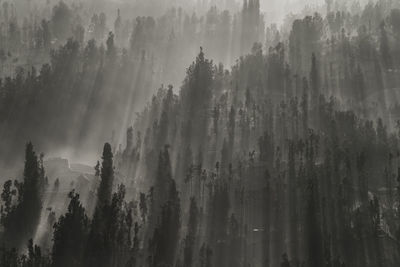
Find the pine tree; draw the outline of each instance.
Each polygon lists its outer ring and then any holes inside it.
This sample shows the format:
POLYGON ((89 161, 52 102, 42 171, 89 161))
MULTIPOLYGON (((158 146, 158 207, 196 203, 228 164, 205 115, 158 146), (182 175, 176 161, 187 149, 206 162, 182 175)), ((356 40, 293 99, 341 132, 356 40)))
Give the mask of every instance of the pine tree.
POLYGON ((7 202, 9 200, 10 194, 14 196, 17 191, 18 195, 18 198, 15 205, 12 207, 8 205, 9 212, 2 218, 2 222, 5 229, 4 237, 6 242, 12 247, 20 248, 28 239, 33 237, 37 226, 39 222, 42 206, 42 196, 44 189, 44 178, 40 173, 44 174, 44 169, 41 169, 40 163, 36 154, 33 149, 32 143, 28 143, 26 146, 25 155, 24 177, 22 183, 15 181, 16 191, 15 191, 7 192, 11 189, 6 188, 11 185, 8 182, 5 186, 4 196, 7 202))
POLYGON ((89 220, 79 199, 79 195, 73 191, 69 193, 70 202, 66 214, 62 215, 54 225, 54 229, 52 255, 52 264, 56 267, 83 266, 83 254, 86 244, 89 231, 89 220))
POLYGON ((177 247, 179 234, 180 224, 180 201, 174 180, 173 179, 168 188, 169 192, 169 196, 167 202, 162 206, 160 222, 158 226, 155 230, 152 238, 150 242, 150 266, 154 267, 166 265, 167 266, 172 266, 175 261, 177 247))
POLYGON ((104 146, 102 159, 101 172, 100 176, 101 180, 98 190, 97 201, 97 209, 101 209, 102 207, 110 202, 112 194, 113 182, 114 178, 113 155, 110 143, 106 143, 104 146))
MULTIPOLYGON (((104 146, 101 167, 100 179, 101 178, 99 187, 97 191, 97 201, 95 210, 92 221, 84 256, 84 264, 88 266, 106 266, 107 262, 107 243, 104 236, 107 230, 107 221, 110 219, 106 217, 110 208, 110 204, 112 199, 112 193, 114 176, 113 157, 112 149, 110 144, 106 143, 104 146)), ((99 167, 97 164, 96 168, 98 171, 99 167)))

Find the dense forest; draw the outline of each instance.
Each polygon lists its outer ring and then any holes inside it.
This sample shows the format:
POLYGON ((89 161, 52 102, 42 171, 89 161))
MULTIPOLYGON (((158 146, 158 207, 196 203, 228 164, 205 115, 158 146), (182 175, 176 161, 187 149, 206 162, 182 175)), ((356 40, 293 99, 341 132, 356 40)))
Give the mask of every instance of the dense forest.
POLYGON ((396 267, 400 262, 400 0, 359 1, 325 0, 313 5, 305 1, 292 1, 293 7, 301 3, 303 7, 283 15, 281 21, 270 21, 279 17, 267 15, 278 5, 261 0, 217 1, 136 1, 134 19, 124 1, 56 1, 31 0, 29 8, 19 2, 0 1, 0 180, 0 266, 11 267, 126 267, 396 267))

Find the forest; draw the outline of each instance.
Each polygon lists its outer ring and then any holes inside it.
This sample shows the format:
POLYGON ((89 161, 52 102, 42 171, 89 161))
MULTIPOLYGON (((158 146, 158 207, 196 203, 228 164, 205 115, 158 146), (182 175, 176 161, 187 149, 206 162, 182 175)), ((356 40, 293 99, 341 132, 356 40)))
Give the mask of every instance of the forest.
POLYGON ((400 0, 394 0, 288 0, 285 5, 279 1, 247 0, 170 0, 103 0, 98 2, 89 0, 0 0, 0 267, 15 267, 395 267, 400 265, 400 0))

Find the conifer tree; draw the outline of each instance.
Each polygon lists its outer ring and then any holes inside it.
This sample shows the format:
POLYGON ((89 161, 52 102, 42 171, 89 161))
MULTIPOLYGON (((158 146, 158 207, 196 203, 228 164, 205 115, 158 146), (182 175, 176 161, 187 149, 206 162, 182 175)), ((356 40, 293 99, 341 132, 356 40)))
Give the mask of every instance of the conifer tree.
POLYGON ((2 218, 2 222, 5 229, 4 238, 7 243, 12 247, 21 248, 22 245, 35 234, 36 228, 39 222, 42 206, 42 198, 44 182, 44 177, 40 174, 45 172, 41 167, 37 156, 33 149, 32 143, 28 143, 26 146, 25 155, 25 163, 23 177, 23 182, 15 181, 16 192, 15 190, 10 191, 10 183, 6 182, 2 197, 6 200, 5 204, 8 211, 2 218), (11 207, 10 202, 10 196, 18 193, 16 204, 11 207))
POLYGON ((52 252, 52 264, 54 267, 71 266, 83 266, 83 254, 86 244, 89 231, 89 220, 79 199, 79 195, 73 191, 69 193, 70 202, 66 214, 62 215, 54 225, 53 245, 52 252))

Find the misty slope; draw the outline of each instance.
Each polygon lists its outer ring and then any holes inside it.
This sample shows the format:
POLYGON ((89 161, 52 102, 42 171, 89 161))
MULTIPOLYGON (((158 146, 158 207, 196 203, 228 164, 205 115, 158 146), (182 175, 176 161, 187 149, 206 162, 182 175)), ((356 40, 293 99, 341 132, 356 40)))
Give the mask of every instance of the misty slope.
POLYGON ((97 144, 112 139, 113 146, 117 146, 122 140, 125 129, 132 124, 136 112, 141 110, 154 91, 155 87, 165 82, 172 82, 179 85, 184 76, 184 71, 198 49, 198 43, 204 43, 219 61, 229 64, 231 60, 250 50, 253 42, 264 39, 264 25, 258 4, 231 15, 229 11, 222 11, 212 6, 205 14, 187 13, 184 9, 172 7, 160 17, 140 16, 133 19, 125 17, 120 10, 114 10, 111 19, 103 12, 89 13, 87 6, 74 3, 69 5, 61 1, 53 5, 47 5, 45 9, 32 11, 31 16, 23 19, 18 16, 17 7, 6 2, 2 5, 3 13, 0 20, 10 28, 1 37, 4 42, 0 42, 0 55, 3 55, 2 68, 2 75, 6 76, 1 82, 1 140, 0 145, 3 165, 11 167, 15 158, 21 159, 23 155, 14 149, 31 139, 42 151, 86 161, 92 160, 97 152, 97 144), (8 76, 14 67, 18 67, 13 75, 8 76))
MULTIPOLYGON (((186 232, 193 239, 189 249, 199 248, 204 242, 213 252, 212 263, 216 266, 238 266, 244 261, 259 266, 266 262, 272 266, 279 266, 282 253, 288 253, 282 261, 305 262, 307 266, 320 266, 327 261, 334 265, 343 262, 350 266, 395 266, 398 259, 395 237, 398 232, 398 215, 396 205, 398 198, 396 175, 398 171, 398 133, 389 134, 380 118, 375 124, 359 117, 352 111, 341 110, 340 102, 336 99, 325 100, 318 82, 320 74, 315 58, 311 59, 310 76, 302 80, 301 94, 297 97, 289 83, 284 83, 275 75, 263 81, 264 75, 250 70, 274 67, 280 50, 263 57, 260 50, 255 50, 230 74, 214 67, 201 52, 190 68, 179 96, 174 95, 171 89, 161 89, 134 126, 137 131, 135 144, 133 130, 129 129, 126 149, 116 153, 120 161, 118 169, 125 171, 127 177, 135 177, 136 188, 150 188, 149 197, 162 195, 168 178, 171 174, 177 183, 183 205, 187 208, 193 200, 201 211, 196 225, 202 225, 194 233, 186 232), (283 86, 279 92, 261 90, 269 83, 278 82, 283 86), (161 175, 160 166, 166 157, 172 160, 161 175), (236 246, 235 256, 230 255, 232 246, 236 246), (251 253, 252 259, 247 259, 247 253, 251 253), (164 144, 169 144, 160 154, 164 144), (153 164, 158 161, 158 170, 153 164)), ((357 87, 351 87, 348 98, 358 100, 357 87)), ((155 208, 164 202, 156 197, 156 201, 155 208)))
MULTIPOLYGON (((212 6, 207 8, 205 13, 193 13, 184 9, 172 7, 160 17, 139 16, 133 19, 123 12, 113 11, 90 10, 84 5, 57 3, 32 11, 32 16, 23 18, 15 5, 3 3, 1 21, 8 26, 0 43, 3 75, 11 73, 15 66, 19 66, 15 74, 2 80, 0 108, 1 112, 1 160, 8 169, 13 163, 15 158, 22 159, 22 144, 31 139, 40 150, 54 156, 74 157, 77 161, 92 162, 98 152, 98 144, 110 140, 114 148, 123 142, 125 129, 134 123, 135 112, 139 112, 158 86, 171 83, 178 91, 184 76, 184 71, 198 51, 200 44, 204 46, 209 57, 217 63, 221 62, 226 66, 231 66, 243 55, 251 51, 254 42, 261 42, 264 51, 281 43, 285 59, 282 64, 290 63, 291 69, 290 75, 297 75, 295 88, 301 88, 302 76, 307 76, 311 65, 311 53, 315 53, 321 67, 322 90, 328 95, 332 94, 342 100, 350 91, 345 86, 364 86, 366 93, 360 98, 367 98, 366 105, 378 97, 388 101, 388 109, 392 106, 391 100, 396 98, 396 71, 390 67, 389 55, 393 53, 395 62, 398 55, 396 39, 396 13, 391 20, 390 12, 398 6, 397 1, 383 1, 363 7, 355 5, 351 7, 351 13, 339 2, 332 3, 326 10, 334 10, 325 17, 313 16, 303 20, 302 14, 313 14, 311 7, 296 15, 288 15, 281 27, 263 22, 270 19, 262 12, 258 0, 244 3, 240 11, 225 11, 212 6), (384 59, 385 67, 374 63, 384 59), (383 19, 386 27, 380 27, 383 19)), ((276 75, 281 75, 280 82, 267 85, 274 90, 280 90, 284 70, 279 66, 276 75)), ((388 123, 387 114, 381 112, 380 116, 388 123)), ((369 107, 368 113, 378 113, 369 107)))
MULTIPOLYGON (((48 212, 43 209, 56 204, 50 200, 56 179, 47 175, 42 156, 38 156, 30 143, 26 146, 24 172, 19 182, 8 181, 3 184, 0 238, 0 266, 138 266, 159 267, 172 266, 195 267, 289 266, 329 267, 398 266, 400 233, 399 129, 397 121, 400 56, 400 12, 395 2, 381 1, 367 6, 360 13, 332 12, 324 16, 317 14, 294 20, 289 30, 280 30, 272 26, 266 29, 267 49, 260 43, 252 44, 251 53, 239 58, 230 70, 210 59, 207 47, 201 48, 192 64, 188 68, 180 89, 174 91, 173 86, 162 86, 126 131, 126 145, 117 147, 117 142, 104 144, 101 160, 94 167, 94 176, 87 185, 91 192, 82 193, 80 184, 65 199, 65 211, 48 212)), ((115 52, 114 36, 110 33, 104 49, 89 42, 82 54, 77 42, 71 41, 53 54, 53 64, 38 75, 18 76, 10 80, 1 107, 12 116, 22 116, 5 121, 14 129, 14 135, 21 131, 28 136, 36 131, 26 128, 41 129, 39 136, 55 129, 54 138, 66 139, 76 133, 75 125, 96 126, 88 138, 101 147, 97 134, 101 135, 115 127, 125 127, 126 122, 120 117, 126 104, 129 88, 110 90, 109 81, 123 82, 128 68, 148 69, 115 52), (89 97, 85 88, 94 78, 95 84, 91 87, 95 97, 89 97), (90 107, 89 117, 81 116, 80 110, 85 108, 89 98, 90 107), (42 121, 34 120, 38 114, 47 116, 42 121), (41 98, 35 89, 46 90, 41 98), (26 97, 27 88, 31 88, 31 97, 26 97), (116 64, 125 60, 127 65, 116 64)), ((249 45, 252 37, 257 36, 259 28, 249 26, 240 41, 249 45)), ((245 5, 242 10, 247 25, 258 25, 254 20, 254 10, 245 5)), ((70 138, 68 145, 84 146, 80 138, 70 138)))

